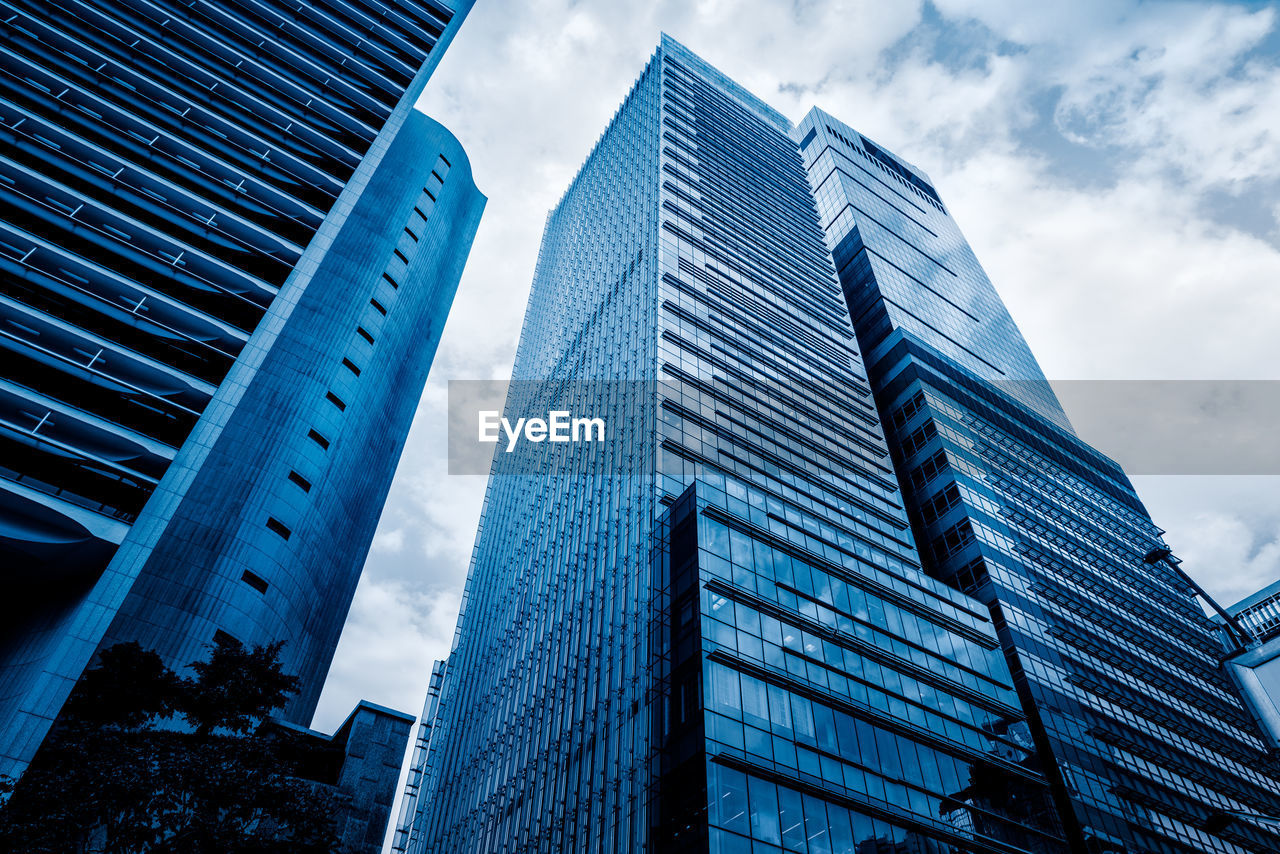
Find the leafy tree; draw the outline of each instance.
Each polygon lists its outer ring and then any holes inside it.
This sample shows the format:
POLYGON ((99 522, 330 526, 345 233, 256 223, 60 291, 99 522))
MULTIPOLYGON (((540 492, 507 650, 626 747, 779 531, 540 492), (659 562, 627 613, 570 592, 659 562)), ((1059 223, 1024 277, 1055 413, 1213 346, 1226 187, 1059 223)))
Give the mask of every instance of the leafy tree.
POLYGON ((103 650, 95 667, 84 674, 30 768, 17 784, 0 785, 0 797, 8 796, 0 816, 0 850, 66 854, 262 854, 285 851, 312 854, 337 850, 332 818, 342 801, 328 789, 295 777, 286 734, 257 725, 296 690, 297 678, 283 673, 279 660, 280 643, 246 649, 235 640, 220 638, 206 661, 192 663, 193 678, 180 678, 153 653, 132 642, 103 650))
POLYGON ((157 653, 145 650, 136 642, 117 644, 99 653, 97 666, 86 671, 64 706, 63 720, 126 729, 135 729, 152 720, 171 717, 182 697, 183 681, 165 665, 157 653))
POLYGON ((296 676, 284 674, 278 658, 283 641, 247 650, 235 640, 218 642, 208 661, 195 662, 188 666, 197 673, 195 680, 187 680, 180 711, 196 727, 198 735, 208 735, 219 728, 241 733, 249 731, 270 711, 283 705, 288 695, 296 692, 298 680, 296 676))

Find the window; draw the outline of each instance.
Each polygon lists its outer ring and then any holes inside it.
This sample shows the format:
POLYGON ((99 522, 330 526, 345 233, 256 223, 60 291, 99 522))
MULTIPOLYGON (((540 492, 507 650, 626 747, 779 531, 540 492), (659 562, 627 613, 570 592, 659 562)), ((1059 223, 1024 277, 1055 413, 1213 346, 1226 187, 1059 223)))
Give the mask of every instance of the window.
POLYGON ((291 530, 278 520, 273 517, 269 517, 266 524, 268 528, 285 540, 289 539, 291 535, 291 530))
POLYGON ((933 540, 932 546, 935 557, 938 562, 944 561, 974 541, 974 534, 968 520, 962 520, 933 540))
POLYGON ((955 579, 963 591, 971 594, 987 580, 988 575, 983 558, 978 557, 955 572, 955 579))
POLYGON ((377 311, 382 315, 386 316, 387 312, 385 307, 375 299, 370 299, 370 305, 377 311))
POLYGON ((344 358, 342 361, 343 366, 349 369, 354 374, 358 377, 361 373, 360 368, 355 365, 349 358, 344 358))
POLYGON ((308 436, 321 447, 327 450, 330 444, 328 439, 314 429, 310 429, 308 436))
POLYGON ((409 262, 408 259, 399 249, 395 249, 394 252, 395 257, 399 259, 403 263, 407 266, 409 262))
POLYGON ((900 429, 923 407, 925 400, 923 393, 918 390, 892 415, 892 421, 895 427, 900 429))
POLYGON ((326 399, 341 411, 345 410, 346 406, 345 402, 339 398, 331 391, 326 393, 326 399))
POLYGON ((305 492, 309 492, 311 488, 311 483, 305 478, 295 471, 291 470, 288 475, 288 479, 299 487, 305 492))
POLYGON ((907 436, 902 443, 902 447, 904 456, 910 457, 922 449, 938 433, 933 420, 926 420, 923 424, 907 436))
POLYGON ((393 288, 398 289, 399 283, 392 276, 385 272, 383 274, 383 279, 387 281, 393 288))
POLYGON ((214 640, 215 644, 236 646, 241 645, 239 640, 229 633, 221 629, 217 629, 214 634, 214 640))
POLYGON ((920 512, 926 524, 931 524, 936 521, 959 502, 960 496, 957 485, 953 482, 921 505, 920 512))
POLYGON ((944 450, 939 449, 927 458, 910 473, 910 480, 914 489, 921 489, 942 472, 949 467, 947 456, 944 450))
POLYGON ((419 239, 417 234, 407 227, 405 227, 404 232, 410 236, 416 244, 419 239))
POLYGON ((372 335, 366 330, 362 327, 358 327, 356 332, 370 344, 374 344, 374 339, 372 335))
POLYGON ((244 570, 242 574, 242 580, 263 595, 267 592, 269 585, 263 578, 248 570, 244 570))

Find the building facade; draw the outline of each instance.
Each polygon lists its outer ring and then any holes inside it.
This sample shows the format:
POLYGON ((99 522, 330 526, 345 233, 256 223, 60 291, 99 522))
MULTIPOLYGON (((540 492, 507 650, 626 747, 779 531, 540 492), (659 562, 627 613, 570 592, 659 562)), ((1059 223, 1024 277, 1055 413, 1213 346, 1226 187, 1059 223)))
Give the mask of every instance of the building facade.
POLYGON ((380 854, 396 798, 397 786, 408 740, 414 723, 412 715, 361 701, 331 736, 274 718, 264 721, 260 729, 278 736, 280 753, 290 762, 296 776, 317 786, 320 791, 335 795, 341 804, 333 817, 341 854, 380 854))
MULTIPOLYGON (((1280 581, 1267 586, 1226 609, 1227 614, 1234 618, 1245 634, 1244 642, 1226 628, 1226 621, 1220 616, 1214 617, 1224 648, 1229 654, 1224 666, 1235 682, 1249 709, 1265 734, 1269 747, 1280 751, 1280 581)), ((1280 826, 1280 816, 1275 819, 1271 826, 1280 826)))
POLYGON ((990 609, 1073 851, 1122 854, 1280 851, 1275 822, 1231 820, 1231 816, 1280 816, 1280 776, 1265 739, 1221 665, 1223 649, 1192 584, 1180 571, 1123 471, 1076 436, 998 297, 926 175, 836 119, 814 109, 792 133, 800 147, 882 416, 924 567, 930 575, 974 597, 990 609))
POLYGON ((987 608, 923 572, 869 381, 788 121, 666 36, 547 223, 506 406, 512 421, 551 399, 574 414, 601 415, 616 429, 603 448, 552 455, 529 443, 495 457, 454 647, 428 705, 397 849, 410 852, 486 851, 943 852, 1066 852, 1049 786, 987 608))
POLYGON ((198 658, 218 631, 250 644, 285 639, 284 667, 303 676, 302 690, 286 711, 290 721, 309 721, 483 204, 458 141, 411 107, 471 4, 413 0, 375 7, 365 3, 68 3, 10 3, 2 26, 0 250, 0 554, 13 583, 0 651, 0 773, 20 774, 81 671, 101 644, 138 639, 177 669, 198 658))
POLYGON ((1254 639, 1265 643, 1280 636, 1280 580, 1233 604, 1225 610, 1239 621, 1254 639))

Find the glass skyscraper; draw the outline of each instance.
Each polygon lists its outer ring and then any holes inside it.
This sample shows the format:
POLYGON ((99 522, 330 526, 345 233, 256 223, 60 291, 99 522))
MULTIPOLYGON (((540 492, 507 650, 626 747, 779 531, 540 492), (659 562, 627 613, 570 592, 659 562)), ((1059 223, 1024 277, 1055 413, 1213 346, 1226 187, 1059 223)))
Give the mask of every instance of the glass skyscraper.
MULTIPOLYGON (((1276 581, 1224 610, 1237 621, 1236 632, 1229 630, 1225 619, 1220 615, 1214 618, 1228 656, 1224 664, 1244 699, 1248 708, 1258 722, 1271 751, 1280 751, 1280 583, 1276 581), (1246 643, 1241 644, 1238 637, 1241 628, 1248 637, 1246 643)), ((1266 825, 1280 830, 1280 816, 1271 815, 1274 820, 1266 825)), ((1256 813, 1250 813, 1247 822, 1256 823, 1256 813)), ((1226 818, 1234 820, 1241 816, 1237 813, 1226 818)))
POLYGON ((304 680, 285 717, 305 725, 311 716, 484 202, 457 140, 411 107, 472 3, 423 0, 317 2, 6 0, 0 56, 0 442, 0 555, 11 581, 0 648, 0 773, 20 773, 98 645, 137 639, 179 669, 197 658, 220 632, 251 644, 285 640, 283 666, 304 680))
POLYGON ((1265 741, 1220 664, 1224 652, 1190 582, 1170 559, 1162 538, 1120 467, 1075 437, 1051 390, 926 174, 816 108, 794 129, 871 378, 924 566, 929 573, 989 607, 1073 850, 1084 852, 1272 852, 1280 850, 1276 822, 1237 820, 1233 816, 1280 817, 1280 778, 1265 741))
POLYGON ((549 401, 623 425, 605 451, 563 455, 530 444, 495 457, 453 651, 434 673, 397 851, 680 851, 851 854, 1072 851, 1082 854, 1176 854, 1280 851, 1280 778, 1261 731, 1223 668, 1219 636, 1121 469, 1079 439, 1021 335, 926 174, 818 109, 795 126, 666 37, 547 223, 506 409, 513 421, 549 401))
POLYGON ((603 449, 557 455, 530 443, 496 455, 452 654, 432 689, 396 850, 426 851, 1003 852, 1065 852, 1064 834, 987 607, 923 572, 865 368, 788 121, 666 36, 547 223, 506 406, 512 421, 551 398, 579 416, 603 416, 615 431, 603 449))
POLYGON ((1227 608, 1228 612, 1237 618, 1256 639, 1265 642, 1280 637, 1280 580, 1267 586, 1227 608))

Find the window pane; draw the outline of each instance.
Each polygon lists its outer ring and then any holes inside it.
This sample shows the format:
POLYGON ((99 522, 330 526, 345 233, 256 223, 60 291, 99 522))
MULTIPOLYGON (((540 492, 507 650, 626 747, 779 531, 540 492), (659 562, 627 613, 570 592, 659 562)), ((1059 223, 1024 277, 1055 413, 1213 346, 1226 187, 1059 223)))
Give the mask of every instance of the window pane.
POLYGON ((782 841, 778 810, 777 791, 776 786, 772 783, 754 778, 749 778, 751 833, 754 838, 777 845, 782 841))

